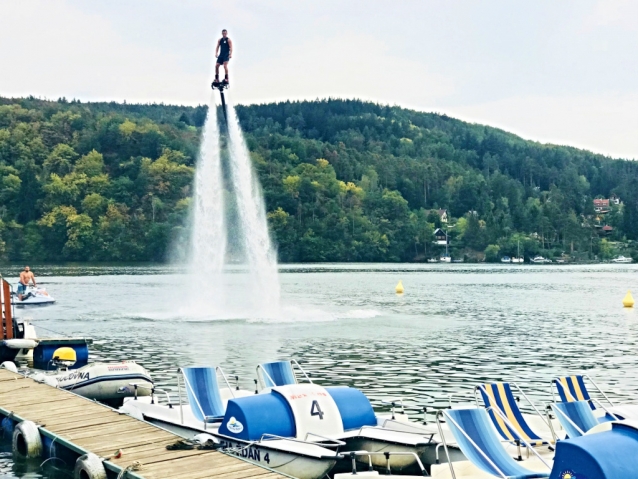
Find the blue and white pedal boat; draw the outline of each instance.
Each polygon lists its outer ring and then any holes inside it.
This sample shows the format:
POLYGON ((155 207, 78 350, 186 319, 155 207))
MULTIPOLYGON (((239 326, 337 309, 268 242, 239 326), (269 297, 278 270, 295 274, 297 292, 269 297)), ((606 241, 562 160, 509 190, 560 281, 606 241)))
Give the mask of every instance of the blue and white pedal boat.
POLYGON ((139 419, 154 423, 189 440, 202 433, 210 435, 225 450, 269 469, 301 479, 319 479, 328 473, 343 456, 337 452, 339 446, 343 444, 325 437, 315 437, 308 433, 314 430, 312 422, 323 420, 310 414, 301 415, 299 410, 290 406, 300 402, 287 398, 305 393, 285 390, 262 394, 231 387, 220 368, 181 368, 188 402, 180 400, 177 404, 171 402, 159 404, 154 396, 148 399, 128 400, 120 410, 139 419), (219 388, 217 382, 217 371, 224 377, 227 387, 219 388), (321 445, 317 440, 326 441, 321 445))
MULTIPOLYGON (((365 451, 373 453, 395 453, 390 462, 393 470, 403 471, 408 469, 418 472, 418 465, 414 454, 427 466, 437 462, 437 451, 442 444, 439 430, 435 423, 427 424, 411 421, 405 411, 395 412, 394 404, 401 404, 401 399, 388 401, 393 404, 392 412, 387 414, 376 414, 367 396, 356 389, 343 387, 327 387, 325 388, 337 403, 342 416, 342 431, 334 431, 330 438, 347 443, 339 451, 346 453, 352 451, 365 451)), ((284 386, 292 385, 301 386, 311 385, 317 387, 312 381, 308 373, 294 359, 290 361, 279 361, 260 364, 257 368, 257 375, 264 392, 284 386), (300 380, 308 383, 299 383, 300 380)), ((388 460, 380 454, 357 456, 356 461, 370 463, 377 468, 385 468, 388 460)), ((452 458, 456 459, 463 456, 457 448, 451 447, 452 458)), ((438 460, 445 461, 439 453, 438 460)))

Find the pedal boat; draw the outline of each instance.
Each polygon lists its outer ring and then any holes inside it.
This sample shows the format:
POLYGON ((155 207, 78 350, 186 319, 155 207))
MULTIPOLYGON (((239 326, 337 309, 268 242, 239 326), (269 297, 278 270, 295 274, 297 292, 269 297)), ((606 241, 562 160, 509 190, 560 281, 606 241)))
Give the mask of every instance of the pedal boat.
MULTIPOLYGON (((356 460, 361 463, 370 464, 381 471, 387 468, 387 459, 381 453, 390 452, 395 454, 391 461, 392 469, 401 472, 413 472, 419 474, 420 468, 416 457, 428 468, 433 464, 446 460, 441 453, 442 442, 439 430, 435 422, 428 423, 426 417, 427 409, 425 408, 422 422, 412 421, 404 409, 401 398, 389 399, 385 403, 391 406, 391 413, 379 414, 375 412, 368 398, 360 391, 354 388, 336 387, 326 387, 325 390, 329 392, 341 408, 348 409, 345 418, 356 415, 357 421, 343 420, 343 431, 330 437, 346 443, 339 450, 345 454, 354 451, 366 451, 373 454, 367 455, 356 455, 356 460)), ((257 368, 258 383, 263 393, 282 385, 315 385, 306 371, 294 360, 260 364, 257 368)), ((458 448, 450 447, 450 453, 454 461, 464 457, 458 448)))
POLYGON ((221 368, 180 368, 189 402, 182 400, 181 390, 182 384, 179 378, 179 399, 177 403, 172 402, 168 392, 156 388, 155 392, 166 395, 167 403, 159 403, 154 393, 150 398, 127 399, 119 410, 138 419, 153 423, 189 440, 202 433, 210 434, 223 450, 266 468, 300 479, 320 479, 333 469, 337 461, 344 457, 337 450, 343 443, 324 437, 316 437, 308 432, 308 422, 315 418, 311 416, 297 419, 288 402, 287 396, 298 394, 288 391, 260 394, 230 386, 221 368), (218 388, 217 381, 217 372, 223 376, 226 387, 218 388))

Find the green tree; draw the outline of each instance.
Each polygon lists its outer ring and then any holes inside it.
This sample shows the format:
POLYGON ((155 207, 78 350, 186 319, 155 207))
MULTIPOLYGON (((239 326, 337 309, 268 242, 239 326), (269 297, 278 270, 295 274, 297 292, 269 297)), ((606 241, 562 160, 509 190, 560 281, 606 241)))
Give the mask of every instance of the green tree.
POLYGON ((497 245, 492 244, 487 246, 484 252, 485 256, 485 261, 488 262, 498 262, 500 258, 499 253, 501 248, 497 245))

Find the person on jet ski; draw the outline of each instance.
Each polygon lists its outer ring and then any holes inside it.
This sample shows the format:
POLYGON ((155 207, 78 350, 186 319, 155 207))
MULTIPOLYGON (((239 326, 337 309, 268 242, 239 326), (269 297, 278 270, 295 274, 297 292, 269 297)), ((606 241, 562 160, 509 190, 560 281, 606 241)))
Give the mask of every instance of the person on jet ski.
POLYGON ((224 65, 225 74, 225 78, 223 82, 225 85, 229 85, 228 63, 232 56, 233 48, 232 41, 227 36, 227 31, 225 28, 222 32, 222 38, 218 41, 215 54, 217 58, 215 72, 215 83, 219 84, 219 69, 220 65, 224 65))
MULTIPOLYGON (((18 298, 21 302, 23 300, 23 295, 26 293, 26 289, 30 282, 33 282, 33 286, 37 287, 36 281, 33 272, 31 272, 29 266, 25 266, 23 271, 20 274, 18 288, 18 298)), ((31 293, 24 298, 27 299, 31 293)))

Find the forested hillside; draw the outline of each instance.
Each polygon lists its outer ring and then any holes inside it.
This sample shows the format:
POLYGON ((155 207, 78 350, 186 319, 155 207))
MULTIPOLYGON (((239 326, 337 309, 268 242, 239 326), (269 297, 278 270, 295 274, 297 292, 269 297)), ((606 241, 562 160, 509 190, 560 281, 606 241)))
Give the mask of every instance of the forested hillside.
MULTIPOLYGON (((638 239, 638 164, 567 147, 537 144, 497 129, 466 123, 445 116, 355 101, 329 100, 238 107, 238 114, 265 192, 270 226, 282 261, 421 261, 441 253, 441 247, 433 245, 435 228, 443 226, 439 210, 447 210, 451 254, 460 258, 496 260, 503 254, 516 255, 518 245, 526 256, 540 253, 551 257, 565 254, 578 259, 608 258, 618 252, 633 253, 633 241, 638 239), (594 211, 593 198, 619 197, 620 204, 611 203, 608 211, 594 211)), ((0 98, 0 259, 16 261, 165 261, 170 247, 184 240, 183 229, 188 216, 193 174, 206 107, 71 102, 0 98)))

